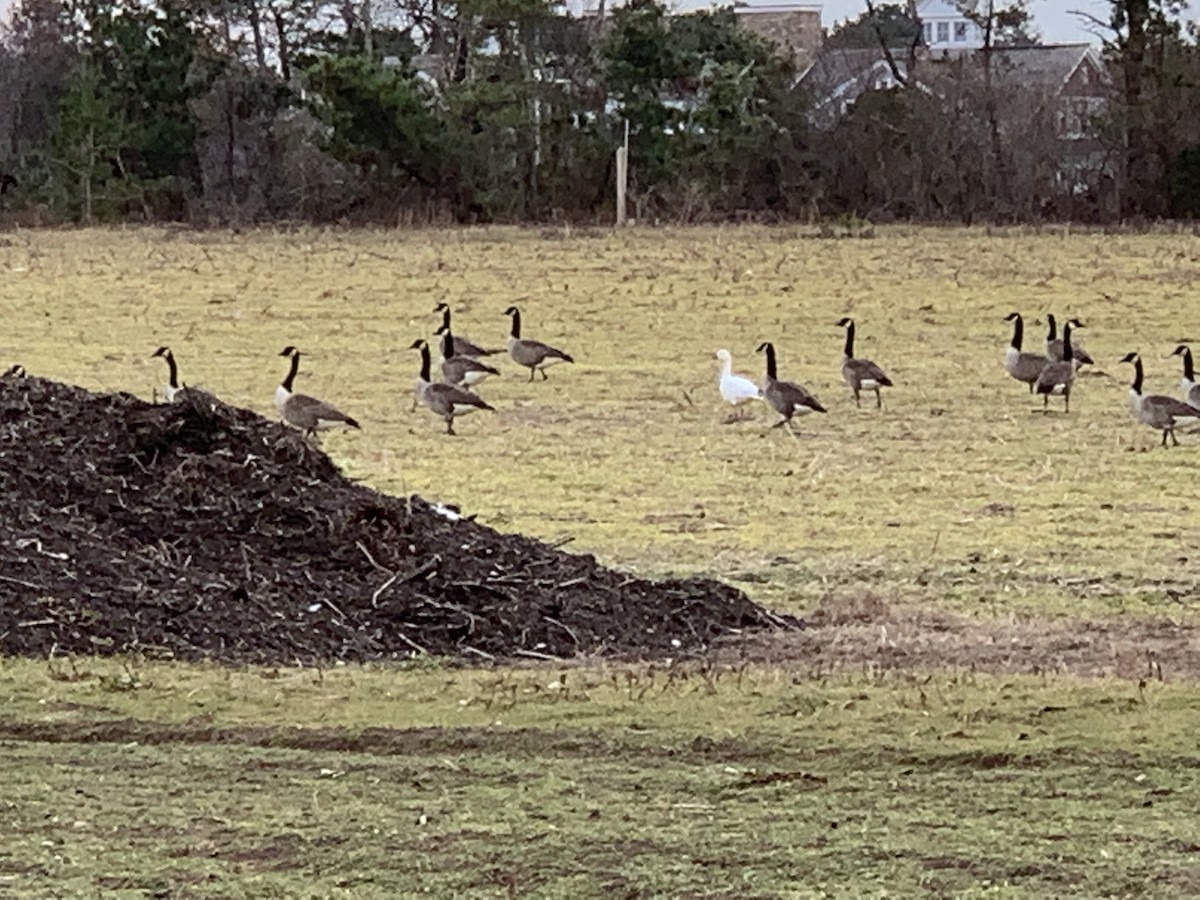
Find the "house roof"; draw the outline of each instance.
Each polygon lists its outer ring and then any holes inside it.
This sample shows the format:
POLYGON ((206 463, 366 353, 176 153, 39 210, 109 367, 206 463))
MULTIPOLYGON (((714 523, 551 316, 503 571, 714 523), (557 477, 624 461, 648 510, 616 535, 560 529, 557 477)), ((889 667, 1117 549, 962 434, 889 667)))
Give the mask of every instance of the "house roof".
POLYGON ((1095 55, 1095 49, 1088 43, 1073 43, 1036 46, 996 48, 993 52, 993 72, 1012 79, 1021 86, 1056 89, 1061 87, 1086 57, 1095 55))
MULTIPOLYGON (((890 82, 890 68, 881 48, 825 50, 800 76, 796 84, 811 97, 817 110, 837 109, 876 86, 878 81, 890 82)), ((1059 91, 1086 57, 1092 57, 1101 73, 1105 71, 1091 44, 1074 43, 1023 47, 994 48, 992 59, 993 77, 1013 90, 1059 91)), ((922 57, 920 66, 914 71, 916 80, 931 87, 954 71, 962 72, 961 66, 981 65, 982 53, 974 51, 968 53, 932 54, 922 57)), ((893 59, 902 77, 907 77, 908 51, 902 48, 892 51, 893 59)))

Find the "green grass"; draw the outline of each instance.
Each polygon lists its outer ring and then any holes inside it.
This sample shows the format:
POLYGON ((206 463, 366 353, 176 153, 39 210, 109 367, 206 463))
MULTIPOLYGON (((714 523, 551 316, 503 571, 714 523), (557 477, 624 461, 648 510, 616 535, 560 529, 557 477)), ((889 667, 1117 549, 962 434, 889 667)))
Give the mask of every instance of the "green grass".
POLYGON ((207 896, 457 896, 714 897, 976 895, 1025 896, 1177 895, 1200 889, 1194 758, 1200 695, 1195 687, 1096 680, 853 674, 812 680, 779 670, 599 668, 491 672, 342 668, 324 673, 131 664, 110 660, 81 663, 76 673, 34 662, 7 662, 0 674, 8 701, 0 715, 6 774, 6 842, 0 853, 0 889, 7 897, 64 894, 207 896))
MULTIPOLYGON (((1194 621, 1200 524, 1192 494, 1198 439, 1166 452, 1128 419, 1121 354, 1142 351, 1151 390, 1173 391, 1179 372, 1159 357, 1198 332, 1193 303, 1200 248, 1193 236, 882 229, 874 240, 812 240, 807 229, 741 228, 590 233, 506 229, 400 232, 195 233, 172 231, 11 232, 0 243, 0 358, 47 377, 150 397, 165 375, 152 350, 171 343, 188 380, 265 413, 284 367, 276 354, 288 342, 306 351, 299 388, 330 399, 364 422, 363 433, 328 435, 322 444, 350 474, 380 489, 460 503, 488 525, 557 540, 643 574, 715 574, 784 611, 879 609, 890 634, 937 626, 887 609, 918 607, 979 618, 944 669, 897 673, 868 661, 816 677, 804 657, 744 666, 575 667, 472 672, 422 660, 404 669, 250 670, 113 660, 0 661, 0 742, 4 765, 0 896, 540 896, 544 897, 1179 896, 1200 892, 1200 835, 1194 810, 1200 690, 1170 622, 1194 621), (430 309, 451 302, 460 332, 500 345, 510 302, 523 307, 528 335, 562 346, 579 360, 532 386, 512 368, 481 390, 499 411, 462 420, 455 440, 426 411, 408 411, 416 356, 403 348, 438 324, 430 309), (1080 378, 1071 415, 1041 416, 1001 366, 1009 311, 1081 316, 1097 371, 1080 378), (803 422, 799 439, 771 430, 765 409, 751 423, 723 426, 712 351, 728 346, 740 370, 759 372, 752 350, 764 338, 776 342, 782 375, 807 383, 832 412, 803 422), (970 641, 1015 641, 1008 667, 1051 672, 1077 618, 1115 620, 1085 637, 1099 647, 1089 671, 1111 670, 1101 643, 1121 643, 1122 672, 1139 668, 1138 634, 1170 638, 1152 648, 1169 682, 971 674, 970 641), (898 384, 882 414, 854 408, 839 380, 840 315, 860 321, 860 352, 881 362, 898 384), (1032 650, 1028 622, 1051 618, 1056 640, 1032 650)), ((878 616, 810 634, 864 643, 878 616)))
MULTIPOLYGON (((150 354, 160 342, 174 346, 186 381, 201 383, 233 402, 271 413, 270 396, 285 367, 275 354, 287 342, 306 350, 300 388, 334 401, 364 422, 363 434, 329 436, 324 445, 350 473, 387 492, 412 492, 460 504, 493 526, 556 539, 573 534, 573 548, 646 574, 705 573, 735 580, 757 598, 786 609, 805 609, 832 592, 851 596, 869 587, 890 602, 919 602, 971 613, 1178 615, 1193 610, 1200 525, 1189 493, 1198 439, 1175 451, 1159 451, 1154 434, 1133 424, 1126 411, 1127 370, 1115 361, 1131 348, 1146 356, 1150 390, 1175 390, 1178 360, 1161 360, 1180 338, 1200 337, 1191 302, 1200 272, 1200 248, 1190 234, 1115 235, 894 229, 871 240, 813 240, 801 229, 739 228, 588 233, 524 230, 251 233, 144 231, 21 232, 0 247, 0 304, 7 311, 0 358, 23 361, 33 372, 101 389, 152 395, 165 370, 150 354), (511 301, 523 307, 527 334, 563 346, 579 360, 531 386, 511 363, 481 390, 499 412, 462 419, 459 439, 447 439, 430 413, 408 410, 417 357, 406 346, 439 324, 430 309, 443 299, 455 307, 457 328, 478 341, 502 345, 511 301), (1001 318, 1015 308, 1032 320, 1051 310, 1085 319, 1084 337, 1099 366, 1079 380, 1072 415, 1032 415, 1030 397, 1001 368, 1010 328, 1001 318), (728 346, 739 370, 761 371, 752 349, 764 338, 776 341, 782 375, 808 383, 832 414, 803 421, 799 440, 773 430, 765 407, 750 424, 723 426, 712 351, 728 346), (882 363, 897 382, 884 413, 854 407, 840 381, 838 316, 858 317, 861 352, 882 363)), ((1042 328, 1031 324, 1028 344, 1037 347, 1042 328)))

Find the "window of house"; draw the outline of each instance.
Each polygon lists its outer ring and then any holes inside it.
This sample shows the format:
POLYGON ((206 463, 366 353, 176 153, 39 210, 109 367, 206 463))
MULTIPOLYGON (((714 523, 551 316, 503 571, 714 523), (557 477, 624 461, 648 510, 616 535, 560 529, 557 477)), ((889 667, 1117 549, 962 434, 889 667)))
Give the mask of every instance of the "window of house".
POLYGON ((940 43, 949 42, 949 22, 937 22, 937 41, 940 43))
POLYGON ((923 39, 925 44, 929 44, 932 43, 933 37, 933 28, 932 23, 926 22, 923 25, 923 39))
POLYGON ((954 24, 954 40, 957 42, 965 42, 967 39, 968 22, 964 21, 956 21, 954 24))

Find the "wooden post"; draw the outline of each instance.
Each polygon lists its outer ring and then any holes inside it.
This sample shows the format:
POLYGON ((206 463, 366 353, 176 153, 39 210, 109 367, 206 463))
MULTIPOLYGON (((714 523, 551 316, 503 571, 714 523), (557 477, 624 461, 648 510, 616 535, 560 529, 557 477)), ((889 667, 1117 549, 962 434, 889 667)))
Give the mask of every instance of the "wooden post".
POLYGON ((627 202, 626 198, 627 190, 628 164, 629 124, 626 119, 623 145, 616 150, 616 227, 622 227, 626 225, 627 211, 627 202))

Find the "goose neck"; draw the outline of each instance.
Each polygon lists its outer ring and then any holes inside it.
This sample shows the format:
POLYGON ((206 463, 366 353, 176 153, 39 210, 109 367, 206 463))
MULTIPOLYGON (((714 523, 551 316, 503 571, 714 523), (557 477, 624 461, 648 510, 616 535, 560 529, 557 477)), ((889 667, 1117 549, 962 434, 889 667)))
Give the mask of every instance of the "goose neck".
POLYGON ((519 311, 514 308, 511 318, 511 329, 510 334, 513 339, 520 339, 521 333, 521 315, 519 311))
POLYGON ((1190 348, 1185 348, 1183 354, 1184 376, 1185 380, 1191 382, 1195 381, 1194 365, 1193 356, 1190 348))
POLYGON ((855 328, 855 324, 851 322, 847 325, 846 332, 846 337, 844 347, 844 357, 848 359, 853 358, 854 352, 855 328))
POLYGON ((1021 350, 1023 341, 1023 320, 1019 315, 1014 319, 1013 326, 1013 336, 1011 342, 1011 347, 1019 352, 1021 350))
POLYGON ((291 355, 290 367, 287 375, 281 384, 282 388, 290 394, 293 390, 294 380, 298 372, 300 357, 300 353, 297 351, 291 355))
POLYGON ((423 344, 420 349, 421 359, 420 380, 426 383, 430 383, 430 378, 431 358, 429 348, 427 344, 423 344))
POLYGON ((1063 329, 1063 360, 1070 363, 1073 359, 1073 350, 1071 342, 1071 326, 1068 322, 1063 329))
POLYGON ((1052 314, 1047 314, 1047 320, 1048 328, 1047 341, 1054 341, 1057 337, 1057 326, 1055 316, 1052 314))
POLYGON ((776 358, 773 345, 768 343, 765 348, 766 358, 766 369, 767 379, 771 381, 777 380, 776 358))
POLYGON ((451 359, 454 355, 454 343, 452 334, 448 326, 443 331, 441 342, 441 351, 443 359, 451 359))
POLYGON ((1142 361, 1140 357, 1134 360, 1134 366, 1135 376, 1130 388, 1132 393, 1140 396, 1142 392, 1143 380, 1144 373, 1142 361))
POLYGON ((169 373, 168 385, 173 389, 179 389, 177 365, 172 352, 168 351, 165 355, 169 373))

